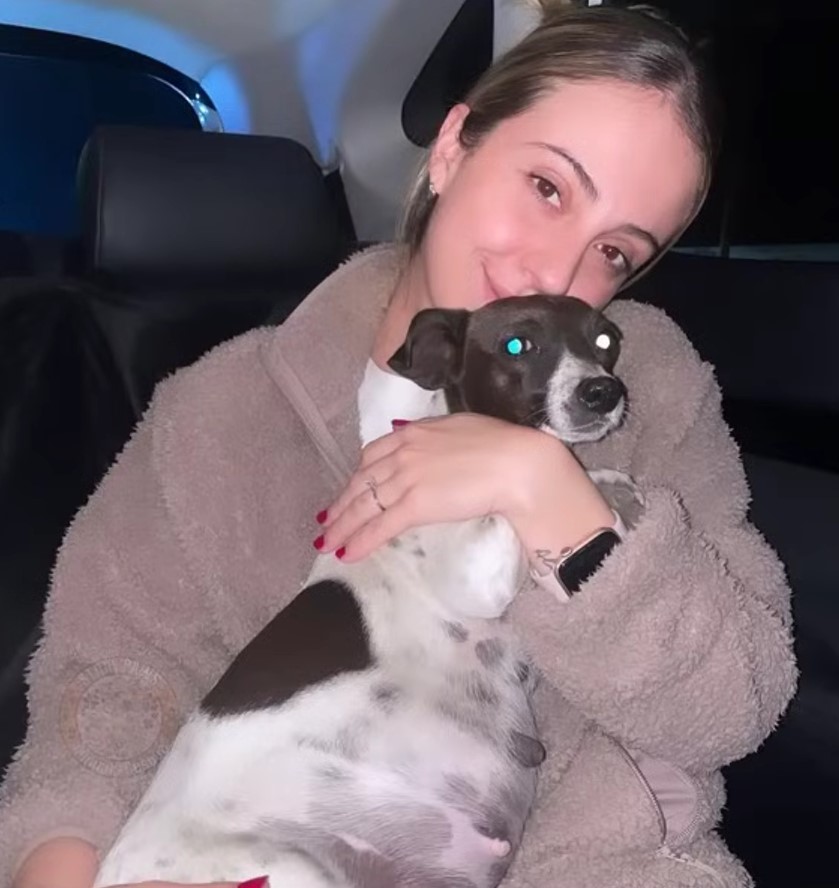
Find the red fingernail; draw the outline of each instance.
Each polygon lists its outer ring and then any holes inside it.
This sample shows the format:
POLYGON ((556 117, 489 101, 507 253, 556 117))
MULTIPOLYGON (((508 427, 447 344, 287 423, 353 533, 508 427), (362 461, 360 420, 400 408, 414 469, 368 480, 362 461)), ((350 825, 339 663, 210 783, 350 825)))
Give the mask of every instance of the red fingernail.
POLYGON ((322 524, 326 522, 328 515, 327 510, 322 510, 317 514, 316 519, 317 523, 322 524))
POLYGON ((261 876, 238 884, 236 888, 266 888, 269 884, 268 876, 261 876))
POLYGON ((405 426, 409 424, 409 420, 399 419, 392 419, 392 428, 400 428, 405 426))
POLYGON ((313 544, 316 549, 320 550, 323 548, 325 540, 323 534, 315 539, 313 544))
POLYGON ((335 554, 338 559, 342 559, 345 555, 346 551, 345 547, 341 546, 335 553, 335 554))

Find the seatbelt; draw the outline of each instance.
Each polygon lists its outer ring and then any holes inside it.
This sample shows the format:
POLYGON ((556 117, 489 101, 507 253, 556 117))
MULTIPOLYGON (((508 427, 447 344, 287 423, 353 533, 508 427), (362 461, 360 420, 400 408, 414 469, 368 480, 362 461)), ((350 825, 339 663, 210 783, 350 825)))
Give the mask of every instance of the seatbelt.
POLYGON ((345 484, 352 475, 352 471, 344 455, 303 382, 278 349, 272 352, 272 362, 273 376, 304 425, 323 459, 335 477, 341 484, 345 484))

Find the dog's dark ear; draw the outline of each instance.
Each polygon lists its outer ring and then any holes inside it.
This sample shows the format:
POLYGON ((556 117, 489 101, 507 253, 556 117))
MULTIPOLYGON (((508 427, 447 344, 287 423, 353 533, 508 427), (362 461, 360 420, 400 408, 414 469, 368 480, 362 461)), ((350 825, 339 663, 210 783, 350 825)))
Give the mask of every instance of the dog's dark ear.
POLYGON ((433 390, 443 388, 452 383, 461 368, 467 323, 469 314, 467 310, 447 309, 425 309, 417 314, 412 321, 405 341, 388 362, 391 369, 426 389, 433 390))

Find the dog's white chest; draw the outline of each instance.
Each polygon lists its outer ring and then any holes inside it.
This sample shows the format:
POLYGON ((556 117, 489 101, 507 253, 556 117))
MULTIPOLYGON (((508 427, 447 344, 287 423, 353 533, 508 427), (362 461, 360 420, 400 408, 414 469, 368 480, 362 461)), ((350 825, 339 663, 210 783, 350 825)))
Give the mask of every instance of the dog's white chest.
POLYGON ((358 395, 358 408, 361 442, 364 446, 392 431, 392 420, 399 419, 412 421, 427 417, 443 415, 448 411, 442 391, 431 392, 400 376, 383 370, 376 365, 374 361, 368 360, 358 395))

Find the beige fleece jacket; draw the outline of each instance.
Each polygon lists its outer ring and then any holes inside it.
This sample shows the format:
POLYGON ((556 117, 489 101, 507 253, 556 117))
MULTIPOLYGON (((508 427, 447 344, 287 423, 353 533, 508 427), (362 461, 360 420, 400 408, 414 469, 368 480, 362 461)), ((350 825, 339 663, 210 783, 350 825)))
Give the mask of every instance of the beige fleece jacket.
MULTIPOLYGON (((373 337, 404 257, 400 248, 376 247, 354 258, 325 281, 279 329, 257 329, 223 345, 161 384, 145 417, 99 488, 73 521, 59 553, 45 613, 45 634, 28 672, 31 725, 0 793, 0 885, 6 886, 25 851, 45 835, 72 833, 106 849, 186 715, 209 690, 238 651, 296 593, 314 558, 315 514, 332 500, 359 457, 356 396, 373 337)), ((775 725, 795 691, 796 671, 791 645, 790 594, 781 563, 746 518, 748 491, 737 450, 722 419, 715 377, 676 326, 658 309, 618 300, 607 311, 626 334, 619 368, 633 405, 626 425, 602 442, 578 448, 586 466, 615 468, 631 473, 647 496, 647 510, 636 527, 571 601, 563 605, 534 587, 519 595, 509 613, 545 675, 535 705, 548 756, 524 844, 505 885, 538 888, 716 888, 751 884, 748 876, 714 833, 724 798, 720 767, 755 750, 775 725)))

